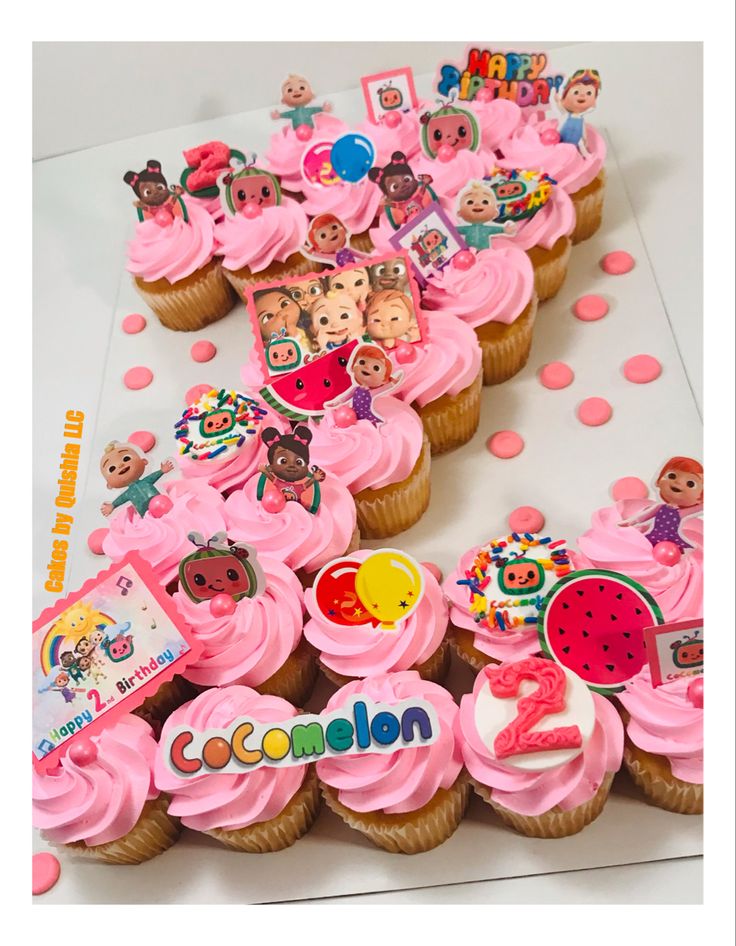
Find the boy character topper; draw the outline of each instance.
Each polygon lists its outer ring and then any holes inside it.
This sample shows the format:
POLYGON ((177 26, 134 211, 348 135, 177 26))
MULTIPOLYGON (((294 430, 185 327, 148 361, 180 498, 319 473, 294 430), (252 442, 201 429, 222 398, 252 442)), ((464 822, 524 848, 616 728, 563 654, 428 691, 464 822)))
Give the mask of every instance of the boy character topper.
POLYGON ((326 473, 318 467, 309 465, 309 445, 313 434, 306 426, 296 426, 291 433, 281 434, 276 428, 270 427, 262 432, 261 437, 267 448, 268 464, 259 467, 260 475, 257 487, 257 497, 269 512, 277 512, 284 508, 286 502, 299 502, 309 513, 317 513, 321 498, 320 483, 324 481, 326 473))
POLYGON ((438 198, 430 186, 432 179, 431 175, 421 174, 415 177, 404 153, 397 151, 392 154, 390 162, 383 167, 374 167, 369 170, 368 177, 381 189, 383 196, 383 206, 389 222, 394 229, 398 229, 438 198))
POLYGON ((359 251, 351 246, 351 235, 343 223, 334 215, 330 213, 325 213, 317 216, 312 219, 308 230, 306 242, 302 248, 302 254, 308 258, 332 266, 342 267, 368 258, 368 254, 359 251))
POLYGON ((653 526, 645 536, 654 547, 662 543, 673 543, 681 552, 692 547, 679 533, 681 520, 701 513, 703 509, 704 485, 704 470, 702 465, 694 459, 678 456, 668 460, 660 471, 656 484, 662 502, 649 505, 639 514, 629 519, 619 522, 619 527, 636 526, 653 520, 653 526))
POLYGON ((376 427, 382 425, 385 421, 375 409, 373 403, 376 398, 388 393, 399 385, 403 378, 403 371, 399 370, 393 373, 393 364, 383 350, 376 345, 364 344, 355 348, 348 362, 347 370, 352 380, 352 386, 348 391, 326 404, 329 407, 336 407, 349 401, 356 420, 367 420, 376 427))
POLYGON ((311 136, 311 130, 315 128, 313 116, 323 112, 329 113, 332 109, 330 102, 325 102, 320 106, 309 106, 314 101, 315 96, 309 81, 302 76, 291 74, 284 81, 281 87, 282 103, 287 106, 287 110, 282 112, 275 108, 271 113, 272 120, 285 119, 291 121, 292 128, 296 133, 301 128, 306 129, 302 132, 303 140, 308 140, 311 136))
POLYGON ((180 196, 184 189, 178 185, 169 186, 161 170, 160 161, 149 159, 145 168, 138 172, 130 170, 124 174, 123 179, 133 190, 137 199, 132 203, 137 210, 139 220, 144 221, 152 219, 161 226, 168 226, 176 216, 181 216, 186 222, 188 218, 185 205, 180 196))
POLYGON ((105 448, 100 463, 100 469, 109 489, 120 489, 124 490, 111 502, 105 502, 100 506, 103 516, 108 517, 114 509, 128 502, 132 504, 141 517, 146 514, 152 499, 160 494, 154 485, 161 476, 172 471, 174 467, 173 461, 169 459, 164 460, 157 471, 146 476, 142 476, 149 461, 142 457, 134 446, 126 442, 111 441, 105 448))
POLYGON ((561 95, 556 92, 555 100, 560 109, 565 113, 565 119, 559 130, 561 142, 574 144, 585 158, 589 155, 585 133, 585 115, 595 109, 601 87, 601 79, 597 70, 583 69, 575 72, 567 82, 561 95))
POLYGON ((499 210, 495 191, 489 183, 475 180, 471 182, 459 195, 457 210, 457 217, 465 223, 456 227, 468 246, 480 250, 491 248, 491 236, 502 233, 511 236, 516 232, 517 226, 512 220, 501 224, 493 222, 499 217, 499 210))

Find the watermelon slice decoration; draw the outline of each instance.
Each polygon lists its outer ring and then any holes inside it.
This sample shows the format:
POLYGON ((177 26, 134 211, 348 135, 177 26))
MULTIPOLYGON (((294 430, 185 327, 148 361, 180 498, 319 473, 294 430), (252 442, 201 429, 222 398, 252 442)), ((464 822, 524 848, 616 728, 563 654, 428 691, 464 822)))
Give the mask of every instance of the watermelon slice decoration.
POLYGON ((643 667, 647 661, 643 629, 664 623, 661 611, 652 596, 638 583, 620 573, 599 569, 575 571, 558 581, 547 594, 539 613, 538 630, 542 651, 561 665, 577 674, 591 689, 604 694, 620 691, 643 667))
POLYGON ((261 389, 260 395, 275 411, 292 420, 306 420, 311 417, 325 414, 325 403, 346 392, 353 382, 346 369, 351 353, 359 342, 355 340, 332 350, 319 354, 294 371, 271 380, 268 386, 261 389))

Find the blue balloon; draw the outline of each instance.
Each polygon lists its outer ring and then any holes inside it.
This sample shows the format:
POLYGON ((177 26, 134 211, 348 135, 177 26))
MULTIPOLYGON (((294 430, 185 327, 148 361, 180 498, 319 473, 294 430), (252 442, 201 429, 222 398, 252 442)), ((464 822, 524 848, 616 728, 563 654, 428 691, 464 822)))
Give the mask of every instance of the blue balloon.
POLYGON ((353 133, 348 133, 336 140, 332 146, 331 155, 331 161, 334 171, 342 180, 352 183, 356 183, 363 179, 373 165, 375 156, 375 148, 372 142, 365 136, 353 133))

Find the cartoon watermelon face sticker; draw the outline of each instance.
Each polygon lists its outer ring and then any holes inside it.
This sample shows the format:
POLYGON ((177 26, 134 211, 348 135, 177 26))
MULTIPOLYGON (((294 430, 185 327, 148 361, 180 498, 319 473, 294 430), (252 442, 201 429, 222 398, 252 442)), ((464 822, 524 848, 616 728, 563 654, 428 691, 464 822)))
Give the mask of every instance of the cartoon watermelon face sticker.
POLYGON ((346 369, 351 353, 359 342, 355 340, 333 350, 320 354, 297 369, 279 378, 272 379, 269 385, 263 388, 260 393, 264 400, 276 411, 286 417, 296 420, 305 420, 311 416, 322 416, 325 412, 325 404, 348 390, 351 386, 352 380, 346 369))
POLYGON ((543 652, 581 677, 591 689, 604 694, 620 691, 647 663, 643 629, 663 623, 663 617, 658 606, 650 594, 636 582, 618 573, 606 570, 590 569, 572 573, 555 584, 546 597, 539 615, 538 631, 543 652))

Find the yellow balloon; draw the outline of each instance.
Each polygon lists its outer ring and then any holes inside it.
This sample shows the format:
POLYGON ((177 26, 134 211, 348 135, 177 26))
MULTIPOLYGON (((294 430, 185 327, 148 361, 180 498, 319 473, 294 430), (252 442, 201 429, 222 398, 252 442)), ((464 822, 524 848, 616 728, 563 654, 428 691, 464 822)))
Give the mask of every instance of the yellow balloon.
POLYGON ((381 622, 382 630, 396 630, 398 621, 405 620, 418 606, 423 590, 423 574, 421 566, 410 556, 403 552, 395 549, 381 549, 376 551, 363 561, 355 574, 355 589, 363 605, 370 614, 381 622))

